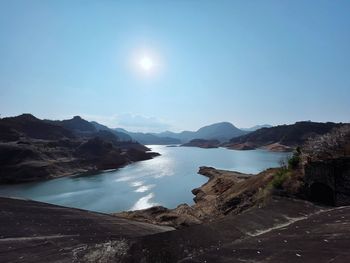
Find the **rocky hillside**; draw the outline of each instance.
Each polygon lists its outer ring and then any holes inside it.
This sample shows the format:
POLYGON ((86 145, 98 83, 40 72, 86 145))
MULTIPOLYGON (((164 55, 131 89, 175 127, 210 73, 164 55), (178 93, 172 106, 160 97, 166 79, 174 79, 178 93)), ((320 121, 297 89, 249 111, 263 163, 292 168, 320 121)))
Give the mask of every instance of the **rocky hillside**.
POLYGON ((284 196, 299 198, 326 205, 337 206, 350 205, 350 125, 343 125, 333 129, 328 133, 310 138, 300 147, 298 147, 292 156, 285 165, 278 169, 273 178, 272 183, 276 192, 284 196))
MULTIPOLYGON (((91 124, 95 126, 95 128, 99 131, 108 131, 112 133, 118 137, 119 139, 119 141, 132 141, 132 140, 131 136, 124 132, 117 131, 116 129, 112 129, 106 126, 101 124, 94 121, 92 121, 91 124)), ((141 141, 140 143, 142 143, 141 141)))
POLYGON ((58 127, 57 125, 43 121, 38 119, 32 115, 28 114, 23 114, 19 116, 0 119, 0 141, 17 141, 22 137, 26 137, 34 139, 52 140, 61 139, 72 139, 76 137, 71 130, 68 130, 62 127, 58 127))
POLYGON ((119 142, 120 141, 131 141, 132 139, 130 136, 125 133, 116 131, 116 130, 108 128, 107 126, 98 123, 94 121, 90 122, 86 120, 85 120, 79 116, 75 116, 71 119, 63 120, 62 121, 56 120, 55 121, 49 120, 45 120, 45 122, 53 124, 57 126, 60 126, 70 131, 79 137, 91 137, 95 136, 95 133, 99 131, 107 132, 111 133, 117 137, 119 142))
POLYGON ((339 158, 350 156, 350 125, 348 124, 332 130, 332 131, 323 135, 311 138, 304 144, 302 148, 304 156, 308 156, 306 157, 313 160, 321 160, 339 158))
POLYGON ((247 150, 251 149, 262 148, 275 151, 289 151, 305 143, 308 139, 316 136, 325 134, 329 132, 334 128, 342 126, 344 124, 333 123, 329 122, 325 123, 320 123, 314 122, 305 121, 301 122, 297 122, 291 125, 281 125, 269 128, 263 128, 245 135, 231 139, 225 146, 231 149, 247 150))
POLYGON ((120 141, 118 137, 113 133, 107 130, 96 130, 92 124, 78 117, 76 117, 71 120, 61 122, 57 121, 40 120, 29 114, 26 114, 15 117, 0 119, 0 183, 14 183, 31 181, 51 178, 90 171, 94 171, 117 168, 135 161, 150 159, 157 154, 151 153, 148 148, 136 142, 130 142, 120 141))

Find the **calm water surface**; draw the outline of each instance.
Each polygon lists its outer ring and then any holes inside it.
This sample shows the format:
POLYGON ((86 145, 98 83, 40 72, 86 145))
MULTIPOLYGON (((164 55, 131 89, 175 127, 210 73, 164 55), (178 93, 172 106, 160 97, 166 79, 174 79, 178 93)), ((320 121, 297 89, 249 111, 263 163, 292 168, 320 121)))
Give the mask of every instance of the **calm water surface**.
POLYGON ((171 147, 154 145, 149 147, 162 155, 150 160, 135 163, 117 170, 86 176, 73 176, 33 183, 0 186, 0 195, 4 196, 21 197, 61 205, 103 212, 115 212, 125 210, 133 210, 146 208, 155 205, 161 205, 172 208, 181 203, 193 204, 191 190, 201 185, 207 181, 206 177, 197 174, 198 168, 202 166, 212 166, 216 168, 232 170, 247 173, 257 173, 267 168, 278 166, 281 159, 286 159, 289 153, 277 153, 260 150, 242 151, 228 150, 223 148, 209 149, 186 147, 171 147))

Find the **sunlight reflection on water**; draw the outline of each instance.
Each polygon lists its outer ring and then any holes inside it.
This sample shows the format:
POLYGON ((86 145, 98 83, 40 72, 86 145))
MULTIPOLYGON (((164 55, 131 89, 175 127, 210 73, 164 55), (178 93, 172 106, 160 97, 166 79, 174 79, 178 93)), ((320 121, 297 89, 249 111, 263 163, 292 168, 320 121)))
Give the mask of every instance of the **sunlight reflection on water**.
POLYGON ((182 203, 193 204, 193 195, 190 190, 198 187, 207 182, 207 178, 197 174, 199 166, 211 166, 221 169, 227 169, 247 173, 256 173, 267 168, 278 166, 280 159, 289 155, 285 153, 276 153, 259 150, 241 151, 228 150, 223 148, 211 149, 205 149, 186 147, 150 146, 154 152, 158 152, 162 155, 153 159, 134 163, 120 169, 87 176, 73 176, 38 182, 14 185, 0 185, 0 195, 26 198, 61 205, 69 206, 101 212, 116 212, 125 210, 142 209, 155 205, 160 205, 172 208, 182 203))
POLYGON ((130 210, 139 210, 148 208, 154 206, 158 205, 157 203, 153 202, 151 202, 151 200, 154 196, 154 193, 151 193, 139 199, 133 206, 130 210))
POLYGON ((154 187, 156 185, 152 184, 154 185, 145 185, 141 186, 134 191, 136 192, 140 192, 142 193, 148 191, 154 187))

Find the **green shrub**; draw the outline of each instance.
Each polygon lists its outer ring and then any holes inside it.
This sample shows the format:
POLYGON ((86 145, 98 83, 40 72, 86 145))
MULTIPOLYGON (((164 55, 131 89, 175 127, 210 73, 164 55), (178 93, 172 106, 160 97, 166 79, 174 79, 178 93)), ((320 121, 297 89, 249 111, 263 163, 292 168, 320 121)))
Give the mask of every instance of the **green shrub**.
POLYGON ((296 169, 299 165, 300 161, 300 151, 297 147, 297 149, 294 153, 292 157, 288 160, 288 168, 292 170, 296 169))
POLYGON ((283 184, 289 176, 289 174, 288 169, 282 168, 280 168, 276 173, 272 181, 272 186, 277 189, 281 189, 283 188, 283 184))

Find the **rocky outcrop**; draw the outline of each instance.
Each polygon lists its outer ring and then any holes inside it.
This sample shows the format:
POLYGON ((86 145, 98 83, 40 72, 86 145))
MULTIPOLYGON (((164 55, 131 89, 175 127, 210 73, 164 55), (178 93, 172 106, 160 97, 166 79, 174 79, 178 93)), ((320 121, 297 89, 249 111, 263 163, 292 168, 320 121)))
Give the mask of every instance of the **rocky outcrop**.
POLYGON ((169 209, 162 206, 156 206, 146 209, 142 210, 119 212, 121 213, 115 213, 114 215, 125 218, 153 224, 166 226, 170 226, 174 227, 179 228, 185 227, 202 223, 202 220, 199 219, 197 211, 190 206, 186 204, 181 204, 174 209, 169 209))
POLYGON ((303 172, 303 178, 305 186, 305 193, 311 200, 325 204, 341 206, 344 205, 350 205, 350 125, 346 125, 337 129, 335 129, 329 133, 309 140, 302 148, 302 157, 301 157, 303 172))
POLYGON ((168 209, 160 206, 142 210, 117 213, 116 215, 124 217, 129 219, 133 219, 161 225, 173 226, 179 228, 200 223, 207 222, 223 217, 229 214, 237 214, 262 202, 266 196, 264 192, 266 187, 271 180, 276 169, 269 169, 257 175, 243 174, 242 173, 216 169, 211 167, 200 167, 199 173, 209 178, 208 182, 200 187, 192 190, 192 193, 195 195, 194 200, 195 204, 191 206, 183 203, 174 209, 168 209))
POLYGON ((220 141, 216 140, 212 140, 198 139, 194 139, 189 142, 181 145, 182 146, 191 147, 208 148, 218 148, 220 145, 220 141))
POLYGON ((305 171, 304 180, 308 195, 311 200, 325 204, 339 206, 350 205, 350 157, 345 158, 339 158, 322 161, 315 161, 309 162, 304 166, 305 171))

